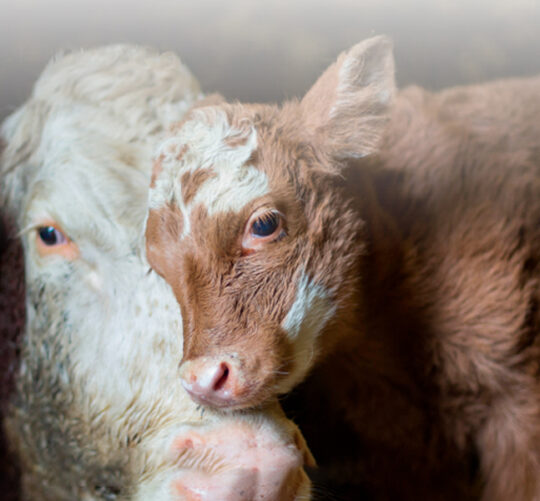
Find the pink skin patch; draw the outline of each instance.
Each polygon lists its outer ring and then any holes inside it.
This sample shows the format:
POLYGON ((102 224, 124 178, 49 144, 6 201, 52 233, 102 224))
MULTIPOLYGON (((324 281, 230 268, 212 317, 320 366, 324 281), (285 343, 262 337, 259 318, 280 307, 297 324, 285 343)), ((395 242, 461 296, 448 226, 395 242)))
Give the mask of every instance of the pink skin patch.
POLYGON ((294 501, 301 489, 306 487, 308 480, 302 468, 302 453, 293 441, 286 443, 268 429, 240 422, 233 423, 229 421, 226 425, 222 425, 207 432, 189 432, 175 441, 173 447, 178 455, 180 465, 188 464, 192 467, 182 472, 181 477, 174 480, 173 490, 181 501, 294 501))

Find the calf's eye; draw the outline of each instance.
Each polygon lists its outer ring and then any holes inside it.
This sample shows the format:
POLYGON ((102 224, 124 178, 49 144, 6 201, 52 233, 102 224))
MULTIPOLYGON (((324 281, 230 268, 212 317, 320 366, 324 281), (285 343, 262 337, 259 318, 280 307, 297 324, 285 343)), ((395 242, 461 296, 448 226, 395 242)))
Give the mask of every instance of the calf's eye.
POLYGON ((49 247, 66 243, 67 239, 62 232, 53 226, 44 226, 38 228, 38 234, 40 239, 43 244, 49 247))
POLYGON ((244 255, 249 254, 262 248, 267 244, 274 242, 278 240, 285 235, 285 228, 284 219, 281 213, 276 210, 271 210, 265 209, 254 213, 249 220, 246 227, 242 241, 242 252, 244 255))
POLYGON ((270 212, 265 214, 258 218, 252 223, 251 230, 252 235, 257 238, 262 238, 267 237, 271 235, 276 232, 280 225, 280 215, 274 212, 270 212))

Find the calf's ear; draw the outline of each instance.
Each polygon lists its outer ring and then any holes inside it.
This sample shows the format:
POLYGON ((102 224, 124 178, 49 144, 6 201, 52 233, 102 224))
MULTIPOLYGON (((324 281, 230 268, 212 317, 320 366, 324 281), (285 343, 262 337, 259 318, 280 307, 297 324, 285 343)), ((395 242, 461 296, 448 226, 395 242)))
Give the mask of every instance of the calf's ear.
POLYGON ((391 41, 382 35, 361 42, 339 56, 336 62, 327 69, 308 92, 301 102, 302 115, 305 129, 315 141, 321 142, 334 158, 340 159, 353 158, 360 158, 376 151, 388 120, 388 115, 395 93, 394 62, 391 41))

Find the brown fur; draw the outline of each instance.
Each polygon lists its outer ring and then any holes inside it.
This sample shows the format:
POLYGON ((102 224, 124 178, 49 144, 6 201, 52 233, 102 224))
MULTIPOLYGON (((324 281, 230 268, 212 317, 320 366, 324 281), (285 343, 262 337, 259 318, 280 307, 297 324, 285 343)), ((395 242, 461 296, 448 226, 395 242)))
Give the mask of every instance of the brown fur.
POLYGON ((192 173, 187 172, 183 174, 181 180, 182 192, 182 196, 184 203, 189 204, 192 200, 198 191, 201 185, 209 179, 215 176, 210 169, 202 169, 196 171, 192 173))
POLYGON ((289 103, 282 107, 224 107, 227 113, 252 122, 258 134, 257 166, 268 174, 271 191, 268 202, 286 215, 287 236, 252 254, 241 256, 238 238, 259 200, 238 212, 209 218, 202 207, 192 221, 193 235, 174 250, 176 267, 162 268, 163 256, 174 251, 160 246, 154 238, 166 228, 147 228, 149 247, 155 251, 150 260, 173 286, 184 316, 185 360, 210 354, 216 358, 237 350, 243 357, 239 381, 249 380, 249 394, 240 394, 233 407, 255 405, 278 388, 299 383, 288 374, 298 361, 285 359, 292 346, 280 326, 292 303, 300 269, 329 292, 338 309, 317 342, 319 356, 312 374, 296 395, 293 408, 327 478, 348 485, 348 499, 358 499, 359 491, 376 499, 528 501, 540 500, 540 267, 540 78, 499 82, 433 94, 413 87, 401 92, 393 106, 388 127, 379 113, 380 105, 363 85, 360 93, 343 97, 343 55, 323 76, 301 103, 289 103), (384 130, 379 155, 355 160, 371 152, 384 130), (259 368, 262 349, 268 363, 259 368), (367 123, 374 129, 365 137, 367 123))
MULTIPOLYGON (((15 377, 19 364, 19 349, 24 328, 25 316, 24 300, 25 296, 23 251, 19 239, 15 238, 15 229, 12 221, 0 214, 0 417, 2 422, 7 411, 9 399, 13 396, 15 384, 15 377)), ((19 497, 18 482, 19 478, 14 459, 8 450, 8 443, 3 427, 0 431, 0 487, 3 499, 7 501, 16 501, 19 497)))

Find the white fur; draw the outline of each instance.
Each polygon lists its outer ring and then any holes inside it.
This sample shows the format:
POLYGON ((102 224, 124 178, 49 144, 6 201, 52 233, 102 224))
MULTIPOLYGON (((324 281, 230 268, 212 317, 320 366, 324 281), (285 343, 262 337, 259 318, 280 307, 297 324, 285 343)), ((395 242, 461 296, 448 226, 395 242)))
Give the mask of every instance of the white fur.
POLYGON ((297 381, 302 380, 311 366, 315 353, 308 353, 317 345, 316 341, 329 320, 335 314, 336 306, 330 299, 330 294, 320 285, 312 281, 306 273, 302 271, 297 283, 295 300, 282 322, 281 326, 292 343, 294 351, 293 359, 298 362, 293 371, 282 384, 285 388, 290 380, 297 381))
POLYGON ((155 188, 150 191, 150 208, 157 209, 166 205, 174 200, 184 216, 183 237, 189 234, 191 226, 190 217, 192 209, 200 205, 205 207, 209 216, 229 211, 237 212, 250 202, 269 193, 269 183, 265 173, 253 166, 246 163, 257 146, 257 133, 252 124, 247 121, 241 124, 243 128, 238 129, 231 126, 224 112, 215 108, 204 108, 193 112, 194 117, 183 125, 179 133, 163 142, 158 153, 162 160, 162 171, 158 177, 155 188), (193 172, 199 169, 208 169, 215 175, 202 184, 194 198, 188 204, 184 202, 181 191, 181 175, 187 172, 193 172), (237 146, 227 145, 227 139, 240 139, 246 142, 237 146), (189 148, 179 159, 178 155, 188 143, 189 148))
POLYGON ((194 199, 192 205, 195 206, 201 203, 207 210, 210 217, 219 212, 237 212, 252 201, 265 195, 269 192, 269 185, 267 177, 262 171, 253 166, 247 165, 241 166, 221 165, 212 169, 217 172, 217 177, 207 181, 202 185, 194 199))

